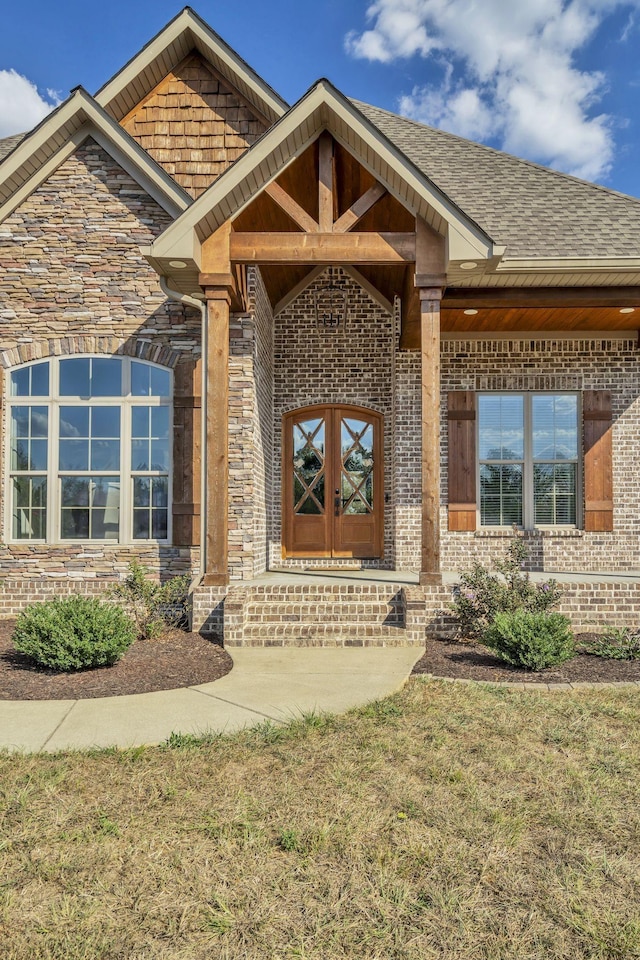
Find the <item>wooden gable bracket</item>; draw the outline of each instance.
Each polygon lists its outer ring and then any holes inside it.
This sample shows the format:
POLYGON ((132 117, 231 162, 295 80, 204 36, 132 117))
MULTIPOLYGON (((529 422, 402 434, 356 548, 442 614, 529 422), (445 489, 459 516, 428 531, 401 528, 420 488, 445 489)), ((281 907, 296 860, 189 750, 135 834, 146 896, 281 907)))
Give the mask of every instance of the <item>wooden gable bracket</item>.
POLYGON ((227 289, 230 299, 230 308, 232 313, 248 313, 249 306, 247 288, 246 266, 239 263, 231 263, 230 251, 231 221, 226 221, 218 230, 205 240, 202 246, 202 271, 199 276, 200 286, 204 289, 221 287, 227 289))
POLYGON ((331 135, 325 130, 318 139, 318 218, 317 222, 275 179, 263 190, 287 215, 299 229, 302 235, 298 232, 231 231, 230 240, 230 260, 237 263, 286 264, 307 263, 311 265, 352 264, 400 264, 415 261, 415 236, 411 233, 379 233, 371 231, 356 233, 354 229, 360 221, 388 191, 377 181, 338 217, 334 143, 331 135))
POLYGON ((415 270, 411 264, 406 269, 401 297, 402 305, 401 310, 402 320, 400 348, 407 350, 419 350, 421 343, 421 322, 420 289, 444 288, 446 276, 445 247, 445 239, 419 217, 416 220, 416 253, 415 270))

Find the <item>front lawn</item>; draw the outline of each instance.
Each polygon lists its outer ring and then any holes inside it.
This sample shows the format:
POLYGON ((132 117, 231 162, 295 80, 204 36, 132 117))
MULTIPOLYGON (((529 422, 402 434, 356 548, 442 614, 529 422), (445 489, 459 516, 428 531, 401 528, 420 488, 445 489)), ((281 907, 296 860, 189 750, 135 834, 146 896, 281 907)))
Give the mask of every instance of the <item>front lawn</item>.
POLYGON ((167 747, 51 756, 0 755, 0 954, 4 960, 123 960, 221 958, 325 960, 426 960, 512 960, 640 957, 640 691, 603 689, 546 694, 475 685, 457 685, 415 678, 395 697, 339 718, 309 717, 282 728, 269 725, 229 738, 174 737, 167 747))

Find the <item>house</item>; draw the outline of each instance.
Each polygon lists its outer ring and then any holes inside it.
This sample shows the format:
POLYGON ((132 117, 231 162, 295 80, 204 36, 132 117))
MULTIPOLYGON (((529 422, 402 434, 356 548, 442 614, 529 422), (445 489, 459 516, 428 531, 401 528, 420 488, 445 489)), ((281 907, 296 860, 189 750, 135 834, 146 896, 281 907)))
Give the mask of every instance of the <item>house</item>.
POLYGON ((532 567, 567 577, 566 608, 577 618, 626 622, 640 611, 636 574, 640 569, 640 353, 640 201, 351 100, 322 78, 291 108, 188 6, 94 95, 79 87, 35 129, 0 144, 0 356, 4 385, 1 574, 6 580, 0 602, 6 616, 34 599, 76 591, 98 593, 136 558, 162 576, 192 570, 195 626, 225 633, 226 642, 423 642, 425 629, 450 595, 442 574, 502 554, 515 524, 531 544, 532 567))

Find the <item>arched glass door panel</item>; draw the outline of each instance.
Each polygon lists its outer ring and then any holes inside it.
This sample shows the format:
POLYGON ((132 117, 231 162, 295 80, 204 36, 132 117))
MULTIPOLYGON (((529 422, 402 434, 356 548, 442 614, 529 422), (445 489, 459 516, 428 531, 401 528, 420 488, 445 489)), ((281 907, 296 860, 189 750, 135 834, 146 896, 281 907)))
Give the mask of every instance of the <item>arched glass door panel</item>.
POLYGON ((382 555, 383 527, 383 504, 382 419, 379 414, 357 407, 328 405, 308 408, 287 414, 284 419, 283 502, 283 547, 286 556, 374 558, 382 555))

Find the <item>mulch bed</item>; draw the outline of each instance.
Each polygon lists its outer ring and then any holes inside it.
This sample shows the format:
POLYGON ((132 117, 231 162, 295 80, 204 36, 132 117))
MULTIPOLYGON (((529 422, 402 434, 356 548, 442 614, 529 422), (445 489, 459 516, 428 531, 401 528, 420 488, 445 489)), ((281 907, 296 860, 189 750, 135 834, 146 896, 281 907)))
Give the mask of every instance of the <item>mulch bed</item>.
POLYGON ((225 675, 232 669, 233 661, 220 645, 204 638, 200 634, 173 629, 157 639, 136 641, 114 666, 69 673, 38 669, 30 660, 16 651, 11 643, 14 621, 0 621, 0 700, 52 700, 108 697, 172 689, 214 681, 225 675))
MULTIPOLYGON (((426 652, 413 669, 413 674, 431 674, 442 677, 491 682, 565 683, 570 682, 627 682, 640 680, 640 660, 628 661, 608 660, 591 655, 580 653, 571 660, 561 665, 536 672, 522 670, 505 663, 492 654, 488 649, 477 643, 468 641, 432 640, 427 643, 426 652)), ((585 635, 577 634, 576 639, 578 644, 585 635)))

